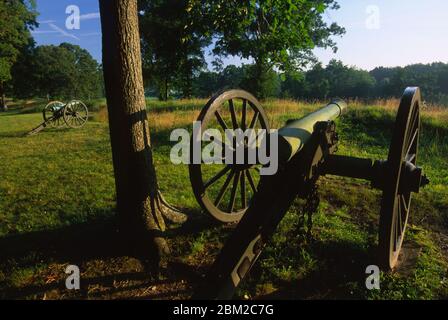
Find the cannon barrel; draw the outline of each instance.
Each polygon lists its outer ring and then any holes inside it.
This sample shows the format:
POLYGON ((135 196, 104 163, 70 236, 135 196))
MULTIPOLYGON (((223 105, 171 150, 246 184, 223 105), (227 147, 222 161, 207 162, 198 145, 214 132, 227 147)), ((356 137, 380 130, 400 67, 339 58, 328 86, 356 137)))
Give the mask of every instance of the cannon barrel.
POLYGON ((301 150, 310 138, 314 130, 314 127, 317 122, 334 120, 343 114, 347 108, 347 103, 341 99, 335 99, 324 107, 298 120, 289 121, 283 128, 279 129, 278 134, 279 138, 278 147, 279 162, 284 163, 288 161, 301 150))

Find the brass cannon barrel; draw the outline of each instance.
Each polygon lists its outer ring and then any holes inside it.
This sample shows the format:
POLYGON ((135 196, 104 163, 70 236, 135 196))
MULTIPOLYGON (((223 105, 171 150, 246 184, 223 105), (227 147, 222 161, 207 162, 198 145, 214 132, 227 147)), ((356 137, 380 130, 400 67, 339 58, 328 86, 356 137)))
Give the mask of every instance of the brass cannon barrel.
POLYGON ((334 120, 343 114, 347 108, 347 103, 340 99, 335 99, 324 107, 298 120, 289 121, 285 126, 278 131, 279 141, 278 147, 279 161, 281 163, 287 162, 303 148, 310 138, 314 130, 314 127, 317 122, 334 120))

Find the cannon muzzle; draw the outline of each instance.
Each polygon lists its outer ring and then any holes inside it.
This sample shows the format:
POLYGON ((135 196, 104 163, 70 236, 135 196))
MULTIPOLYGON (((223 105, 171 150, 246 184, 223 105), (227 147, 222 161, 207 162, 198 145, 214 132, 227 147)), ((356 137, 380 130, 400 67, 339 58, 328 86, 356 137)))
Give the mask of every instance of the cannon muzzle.
POLYGON ((279 162, 284 163, 288 161, 301 150, 311 137, 313 133, 315 124, 324 121, 330 121, 334 120, 343 114, 347 108, 347 103, 341 99, 335 99, 326 106, 298 120, 289 121, 286 126, 278 130, 279 140, 278 152, 279 156, 279 162))

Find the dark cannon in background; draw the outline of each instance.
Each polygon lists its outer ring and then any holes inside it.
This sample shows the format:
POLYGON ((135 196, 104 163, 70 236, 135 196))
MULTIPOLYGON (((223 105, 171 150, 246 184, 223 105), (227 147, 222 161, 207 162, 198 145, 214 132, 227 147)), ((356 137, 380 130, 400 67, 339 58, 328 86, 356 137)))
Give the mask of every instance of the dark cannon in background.
MULTIPOLYGON (((212 266, 204 282, 192 298, 199 299, 229 299, 256 261, 265 245, 297 196, 306 199, 312 210, 317 210, 316 182, 320 176, 333 175, 369 180, 372 187, 382 191, 379 233, 378 264, 386 271, 396 267, 403 241, 410 211, 412 193, 418 193, 420 188, 430 182, 417 165, 418 146, 420 131, 420 120, 421 94, 419 88, 412 87, 405 90, 398 111, 387 160, 379 161, 336 155, 338 139, 334 120, 346 112, 347 104, 338 98, 325 107, 297 120, 290 120, 278 133, 279 170, 272 176, 261 176, 258 185, 254 177, 260 169, 255 165, 248 164, 223 165, 219 172, 207 178, 208 164, 190 164, 189 171, 194 194, 203 209, 222 222, 239 222, 212 266), (215 187, 225 177, 223 186, 215 187)), ((269 130, 268 120, 258 101, 249 93, 239 90, 231 90, 212 98, 201 112, 198 121, 202 121, 202 129, 215 126, 222 130, 239 128, 243 130, 258 128, 269 130), (224 120, 226 114, 231 120, 224 120)))
POLYGON ((52 101, 46 105, 42 112, 44 122, 34 129, 27 133, 27 135, 34 135, 45 129, 47 127, 59 128, 65 125, 71 128, 80 128, 84 126, 88 120, 89 114, 87 106, 81 101, 77 100, 73 100, 65 104, 59 101, 52 101))

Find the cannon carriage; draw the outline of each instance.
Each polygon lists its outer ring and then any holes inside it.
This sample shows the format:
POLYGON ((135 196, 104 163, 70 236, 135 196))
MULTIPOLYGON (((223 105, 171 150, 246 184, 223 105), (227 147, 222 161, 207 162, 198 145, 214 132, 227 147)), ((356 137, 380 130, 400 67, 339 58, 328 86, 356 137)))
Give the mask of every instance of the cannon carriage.
POLYGON ((71 102, 65 103, 58 101, 53 101, 48 103, 43 110, 42 114, 44 122, 34 129, 29 132, 28 135, 33 135, 38 133, 47 127, 58 128, 65 126, 76 129, 83 127, 87 123, 89 116, 89 112, 87 107, 82 101, 76 100, 72 100, 71 102))
POLYGON ((53 101, 46 105, 43 111, 43 118, 45 123, 52 127, 61 127, 65 125, 71 128, 80 128, 85 125, 88 119, 88 109, 84 103, 78 100, 73 100, 65 104, 61 102, 57 101, 53 101))
MULTIPOLYGON (((288 120, 285 126, 276 132, 278 171, 273 175, 259 175, 261 163, 237 163, 230 161, 218 166, 205 162, 189 164, 190 178, 196 199, 204 210, 221 222, 239 222, 212 267, 204 282, 208 283, 196 293, 195 298, 231 298, 236 288, 256 261, 267 241, 271 236, 296 197, 309 199, 320 176, 333 175, 369 180, 372 187, 382 191, 379 231, 378 264, 385 270, 394 269, 397 265, 410 213, 412 194, 430 182, 417 165, 420 121, 421 94, 419 88, 406 88, 400 103, 387 159, 383 160, 364 159, 335 154, 339 141, 334 120, 347 111, 347 104, 338 98, 326 106, 298 120, 288 120), (217 167, 213 174, 208 174, 213 166, 217 167)), ((219 130, 258 128, 270 131, 268 120, 259 102, 250 94, 240 90, 233 90, 217 95, 210 100, 200 114, 201 128, 213 127, 219 130)), ((232 151, 221 156, 236 158, 238 143, 233 136, 219 143, 224 148, 232 151)), ((263 147, 257 141, 251 145, 243 140, 244 150, 263 147)), ((268 138, 275 135, 267 134, 268 138)))

